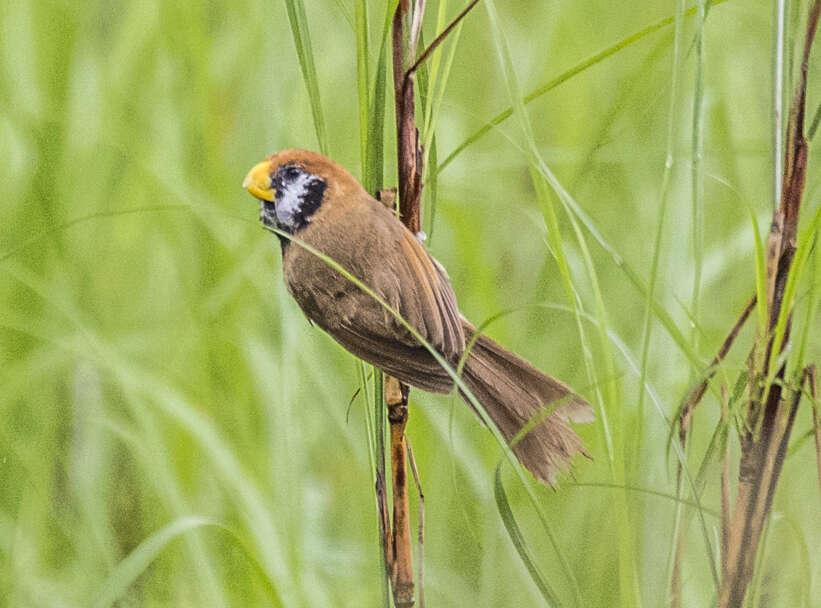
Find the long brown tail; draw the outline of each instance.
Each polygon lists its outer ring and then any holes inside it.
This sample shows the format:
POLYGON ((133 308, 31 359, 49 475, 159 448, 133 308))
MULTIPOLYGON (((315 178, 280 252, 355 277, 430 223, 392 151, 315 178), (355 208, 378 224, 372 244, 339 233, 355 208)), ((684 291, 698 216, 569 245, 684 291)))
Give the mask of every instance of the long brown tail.
MULTIPOLYGON (((533 428, 512 448, 521 463, 539 480, 551 485, 555 485, 558 474, 568 469, 573 456, 579 452, 589 457, 580 438, 572 429, 569 423, 588 423, 594 420, 593 409, 587 402, 573 393, 572 389, 563 383, 542 373, 521 357, 505 349, 487 337, 481 335, 472 347, 463 376, 468 387, 485 409, 508 442, 530 421, 546 408, 555 408, 544 421, 533 428)), ((475 327, 464 321, 463 326, 468 344, 475 332, 475 327)))

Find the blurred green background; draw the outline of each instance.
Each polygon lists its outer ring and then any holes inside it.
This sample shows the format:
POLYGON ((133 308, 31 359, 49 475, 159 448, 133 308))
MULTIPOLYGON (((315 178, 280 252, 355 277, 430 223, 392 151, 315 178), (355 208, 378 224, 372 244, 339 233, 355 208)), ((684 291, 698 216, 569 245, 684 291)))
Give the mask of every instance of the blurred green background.
MULTIPOLYGON (((358 363, 305 319, 282 285, 278 243, 257 225, 258 204, 239 186, 248 167, 284 147, 318 148, 313 117, 284 2, 1 1, 0 10, 0 606, 378 606, 381 601, 376 515, 368 442, 358 363)), ((543 519, 507 464, 501 469, 509 501, 537 566, 564 605, 667 605, 676 518, 684 528, 683 606, 708 606, 715 600, 709 550, 717 551, 718 464, 707 466, 699 489, 704 525, 688 489, 676 498, 675 455, 668 447, 669 420, 755 289, 753 216, 766 232, 773 204, 773 6, 732 0, 713 6, 702 29, 694 15, 657 30, 582 71, 527 105, 530 126, 515 116, 469 147, 426 186, 425 224, 432 252, 448 269, 464 314, 476 323, 512 309, 487 329, 492 336, 596 402, 598 422, 580 430, 595 460, 580 461, 558 491, 533 487, 543 519), (533 158, 541 158, 585 215, 568 215, 559 199, 534 189, 533 158), (570 308, 548 227, 552 209, 557 214, 563 257, 583 312, 582 333, 570 308), (628 273, 648 284, 685 343, 653 318, 647 350, 643 345, 646 296, 628 273), (643 352, 650 395, 639 390, 643 352)), ((425 597, 429 606, 537 606, 544 598, 515 550, 494 502, 493 473, 502 449, 459 400, 413 391, 409 431, 425 490, 425 597)), ((438 161, 512 102, 498 35, 505 37, 522 92, 529 92, 611 45, 675 13, 679 2, 539 1, 498 2, 496 21, 481 2, 442 53, 438 83, 446 84, 435 128, 438 161)), ((821 530, 810 409, 802 408, 766 538, 754 600, 760 606, 821 605, 821 530)), ((354 1, 324 0, 305 3, 330 156, 362 176, 354 1)), ((708 395, 696 417, 688 467, 695 478, 718 417, 717 391, 708 395)), ((811 274, 798 293, 799 329, 819 320, 810 289, 819 277, 815 254, 811 274)), ((373 81, 386 5, 369 2, 369 70, 373 81)), ((805 214, 816 210, 820 186, 817 141, 811 147, 805 214)), ((743 367, 753 333, 748 327, 725 368, 730 385, 743 367)), ((392 97, 388 97, 385 184, 395 184, 392 97)), ((804 10, 795 2, 786 22, 788 51, 804 10)), ((821 72, 817 62, 810 67, 810 103, 817 102, 821 72)), ((438 3, 429 2, 425 39, 436 35, 438 3)), ((819 342, 810 331, 809 359, 818 361, 819 342)), ((443 16, 454 16, 463 5, 450 1, 443 16)))

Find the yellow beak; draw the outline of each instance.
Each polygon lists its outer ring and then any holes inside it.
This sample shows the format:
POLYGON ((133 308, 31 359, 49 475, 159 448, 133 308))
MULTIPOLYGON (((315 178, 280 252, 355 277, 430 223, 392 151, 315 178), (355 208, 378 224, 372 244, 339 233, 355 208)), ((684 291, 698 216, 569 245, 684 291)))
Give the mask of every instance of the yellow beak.
POLYGON ((269 161, 263 161, 254 166, 249 172, 241 185, 248 190, 253 196, 259 199, 271 202, 275 202, 275 191, 271 186, 270 165, 269 161))

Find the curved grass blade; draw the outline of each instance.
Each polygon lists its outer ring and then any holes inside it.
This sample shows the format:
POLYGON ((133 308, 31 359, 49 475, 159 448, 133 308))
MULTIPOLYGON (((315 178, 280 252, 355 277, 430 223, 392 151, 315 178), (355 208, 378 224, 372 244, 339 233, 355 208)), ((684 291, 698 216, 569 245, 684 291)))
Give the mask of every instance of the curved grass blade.
POLYGON ((144 212, 174 210, 191 210, 191 205, 185 204, 171 204, 167 205, 153 205, 128 209, 103 211, 77 217, 46 229, 14 245, 4 252, 0 253, 0 264, 26 248, 36 243, 52 236, 57 232, 61 232, 78 224, 95 219, 128 215, 133 214, 139 214, 144 212))
POLYGON ((126 557, 117 565, 102 584, 96 596, 96 601, 92 604, 93 608, 107 608, 123 596, 130 586, 136 581, 171 542, 182 535, 198 528, 212 527, 227 533, 242 547, 263 580, 267 581, 270 594, 275 605, 282 606, 282 601, 262 569, 233 531, 218 522, 199 516, 188 516, 177 519, 154 533, 143 541, 126 557))
POLYGON ((684 499, 676 495, 663 492, 649 488, 627 485, 623 485, 606 482, 572 482, 567 482, 568 485, 580 488, 593 488, 622 490, 659 498, 663 498, 676 503, 693 508, 701 508, 707 514, 715 518, 720 518, 720 513, 716 510, 701 506, 697 501, 684 499))
MULTIPOLYGON (((494 2, 487 0, 485 5, 490 23, 501 68, 504 75, 509 98, 515 107, 521 133, 526 143, 525 153, 531 172, 541 174, 532 180, 537 190, 541 189, 542 199, 550 210, 550 197, 545 191, 544 183, 548 182, 561 199, 564 192, 558 187, 555 179, 540 157, 533 132, 525 106, 521 101, 521 94, 513 62, 494 2)), ((596 381, 595 367, 583 333, 581 332, 582 343, 585 354, 585 365, 590 385, 596 388, 596 401, 600 428, 603 432, 608 449, 608 462, 614 471, 613 444, 604 399, 596 381)), ((599 321, 600 338, 606 336, 606 319, 595 270, 584 239, 571 217, 573 225, 596 300, 599 321)), ((572 572, 563 553, 559 549, 558 543, 553 541, 553 535, 546 516, 540 511, 543 527, 556 548, 557 557, 567 571, 572 572)), ((601 346, 602 357, 608 366, 608 378, 616 378, 610 355, 609 345, 604 337, 601 346)), ((578 309, 582 308, 574 297, 575 291, 568 269, 567 276, 570 286, 565 288, 572 305, 578 309)), ((555 247, 558 260, 563 256, 560 236, 557 230, 550 232, 554 238, 551 244, 555 247)), ((581 603, 581 590, 576 577, 572 576, 570 580, 577 603, 581 603)), ((615 403, 615 385, 612 380, 605 385, 608 389, 608 402, 615 403)), ((581 331, 582 327, 577 317, 577 326, 581 331)))
POLYGON ((533 552, 523 535, 516 521, 505 492, 501 477, 501 468, 503 461, 497 465, 495 473, 494 494, 497 507, 507 532, 516 550, 529 573, 532 580, 539 590, 548 605, 558 607, 562 605, 558 597, 537 565, 533 552))

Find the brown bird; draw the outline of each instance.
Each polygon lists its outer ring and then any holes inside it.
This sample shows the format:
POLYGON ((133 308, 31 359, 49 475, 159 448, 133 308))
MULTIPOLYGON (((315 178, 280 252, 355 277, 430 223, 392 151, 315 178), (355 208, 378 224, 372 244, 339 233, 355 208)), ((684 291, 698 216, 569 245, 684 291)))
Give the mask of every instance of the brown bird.
MULTIPOLYGON (((251 169, 242 185, 261 202, 260 222, 289 234, 332 259, 378 295, 455 368, 476 330, 460 313, 447 273, 391 210, 371 196, 345 168, 318 153, 289 148, 271 156, 251 169)), ((311 322, 319 326, 350 352, 409 385, 435 393, 449 393, 455 385, 452 378, 412 333, 377 301, 308 249, 280 235, 286 287, 311 322)), ((558 473, 567 469, 574 454, 585 453, 582 442, 568 424, 594 421, 592 407, 563 383, 538 371, 530 363, 483 335, 476 338, 463 367, 464 382, 508 441, 545 408, 555 409, 512 448, 519 460, 539 480, 554 485, 558 473)))

